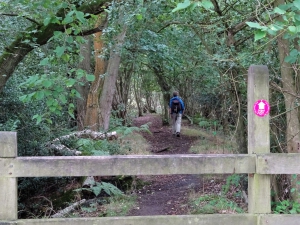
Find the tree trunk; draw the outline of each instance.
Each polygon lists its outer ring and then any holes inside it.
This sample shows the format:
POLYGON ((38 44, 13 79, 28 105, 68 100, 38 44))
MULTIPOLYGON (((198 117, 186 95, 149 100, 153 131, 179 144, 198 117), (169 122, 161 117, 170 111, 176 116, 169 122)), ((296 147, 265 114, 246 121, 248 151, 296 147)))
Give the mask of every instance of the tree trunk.
POLYGON ((167 125, 168 123, 169 125, 169 108, 170 94, 171 88, 165 78, 164 75, 163 71, 161 67, 158 63, 158 62, 153 61, 155 62, 152 62, 153 67, 152 68, 153 70, 159 85, 161 88, 163 94, 164 106, 162 110, 163 114, 163 124, 167 125))
POLYGON ((126 123, 126 116, 127 112, 128 98, 130 90, 131 78, 133 73, 134 63, 132 63, 129 65, 124 66, 123 71, 116 84, 116 91, 114 97, 112 106, 113 108, 117 113, 118 117, 123 119, 123 125, 127 124, 126 123))
MULTIPOLYGON (((90 85, 85 78, 81 78, 83 79, 81 81, 85 84, 83 85, 77 85, 76 88, 79 93, 80 93, 81 97, 82 98, 77 98, 77 102, 76 109, 77 110, 76 117, 78 130, 83 130, 84 128, 84 119, 85 119, 87 99, 89 91, 89 85, 90 85)), ((90 37, 86 37, 86 43, 81 45, 80 50, 80 54, 83 58, 84 59, 80 62, 78 67, 88 73, 91 73, 92 69, 91 68, 91 39, 90 37)))
POLYGON ((112 48, 110 51, 110 56, 108 64, 107 72, 107 76, 105 76, 103 88, 100 99, 100 106, 101 110, 100 117, 100 122, 99 122, 101 126, 105 131, 108 130, 113 98, 116 88, 116 82, 118 75, 121 58, 121 50, 123 43, 125 39, 126 29, 126 27, 124 27, 122 32, 116 36, 116 43, 112 48))
POLYGON ((138 83, 138 79, 134 79, 133 89, 136 102, 138 110, 138 117, 141 117, 143 114, 143 108, 141 98, 141 93, 139 92, 141 92, 139 87, 140 85, 138 83))
MULTIPOLYGON (((104 75, 106 68, 106 62, 101 56, 100 58, 104 45, 104 43, 102 39, 102 32, 99 32, 95 34, 94 42, 95 58, 95 69, 94 73, 95 79, 92 83, 88 94, 86 108, 86 112, 84 122, 84 127, 87 127, 92 130, 97 131, 101 128, 99 123, 100 119, 99 114, 100 116, 100 111, 99 98, 100 94, 101 94, 104 83, 104 79, 101 77, 104 75)), ((100 17, 102 16, 100 14, 98 22, 97 20, 97 26, 103 25, 106 23, 106 19, 100 17)))
MULTIPOLYGON (((300 151, 299 147, 300 139, 299 127, 300 125, 298 117, 298 112, 294 107, 297 103, 297 99, 293 96, 297 96, 296 91, 295 83, 293 77, 293 70, 291 64, 284 61, 285 57, 289 55, 290 49, 290 45, 289 40, 283 38, 283 33, 277 37, 279 56, 281 68, 280 66, 281 71, 282 85, 284 91, 283 93, 285 100, 285 105, 287 113, 286 114, 286 131, 287 153, 299 153, 300 151)), ((291 176, 291 186, 297 191, 291 192, 292 197, 294 201, 300 202, 300 196, 299 198, 300 189, 300 185, 298 184, 299 180, 299 175, 291 176)), ((275 7, 281 4, 283 4, 286 2, 283 0, 275 0, 275 7)), ((282 16, 278 19, 282 21, 282 16)))

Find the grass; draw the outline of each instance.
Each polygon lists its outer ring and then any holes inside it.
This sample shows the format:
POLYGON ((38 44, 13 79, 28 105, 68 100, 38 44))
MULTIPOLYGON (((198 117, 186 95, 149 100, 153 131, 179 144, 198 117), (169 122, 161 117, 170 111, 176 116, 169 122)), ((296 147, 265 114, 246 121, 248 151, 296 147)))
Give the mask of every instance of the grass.
POLYGON ((227 214, 240 213, 244 213, 244 210, 238 206, 235 202, 231 200, 226 198, 225 196, 214 194, 208 194, 210 195, 205 195, 199 196, 191 195, 190 198, 189 205, 190 213, 193 214, 213 214, 218 213, 227 214))
POLYGON ((182 129, 182 134, 193 137, 199 137, 199 140, 195 141, 191 147, 189 151, 192 153, 197 154, 226 154, 235 153, 237 148, 235 142, 230 140, 230 138, 226 138, 212 132, 198 128, 198 129, 194 128, 184 127, 182 129))
POLYGON ((123 137, 121 143, 121 147, 129 147, 129 152, 128 150, 127 154, 132 155, 147 155, 151 154, 148 150, 150 147, 146 140, 144 139, 142 135, 138 133, 134 133, 134 134, 123 137))
POLYGON ((116 197, 112 197, 109 199, 109 203, 102 206, 102 210, 100 214, 97 216, 102 217, 107 217, 122 216, 126 216, 132 208, 136 206, 136 197, 132 195, 123 195, 121 196, 116 197))
POLYGON ((126 216, 132 208, 136 206, 136 197, 132 195, 118 195, 120 196, 109 197, 98 199, 97 201, 93 202, 88 205, 82 206, 78 209, 67 215, 65 216, 68 217, 74 218, 83 217, 107 217, 122 216, 126 216))

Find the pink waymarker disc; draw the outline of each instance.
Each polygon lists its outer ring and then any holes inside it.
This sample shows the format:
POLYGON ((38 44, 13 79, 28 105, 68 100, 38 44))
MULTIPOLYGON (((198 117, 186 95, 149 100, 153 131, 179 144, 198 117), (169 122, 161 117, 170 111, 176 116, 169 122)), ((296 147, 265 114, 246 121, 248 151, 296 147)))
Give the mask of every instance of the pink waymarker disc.
POLYGON ((260 100, 256 101, 253 108, 254 110, 254 112, 257 116, 262 117, 266 116, 269 112, 270 111, 270 107, 269 103, 265 100, 261 99, 263 100, 260 100))

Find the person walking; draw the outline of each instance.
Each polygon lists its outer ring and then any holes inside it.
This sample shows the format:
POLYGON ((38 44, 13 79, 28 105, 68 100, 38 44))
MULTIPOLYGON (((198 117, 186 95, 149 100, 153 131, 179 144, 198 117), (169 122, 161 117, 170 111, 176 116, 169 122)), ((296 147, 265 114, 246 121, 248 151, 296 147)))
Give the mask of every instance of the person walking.
POLYGON ((185 108, 184 103, 180 97, 178 96, 178 92, 176 91, 173 92, 173 96, 170 100, 169 105, 169 112, 171 117, 172 123, 172 134, 178 136, 176 137, 180 137, 181 124, 182 116, 184 112, 185 108))

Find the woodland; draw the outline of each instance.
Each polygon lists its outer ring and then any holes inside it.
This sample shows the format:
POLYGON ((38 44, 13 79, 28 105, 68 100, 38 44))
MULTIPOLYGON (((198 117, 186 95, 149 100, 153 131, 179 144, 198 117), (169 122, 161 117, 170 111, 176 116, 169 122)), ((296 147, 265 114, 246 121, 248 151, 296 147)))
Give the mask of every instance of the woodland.
MULTIPOLYGON (((147 113, 156 113, 161 115, 163 124, 169 125, 168 103, 173 91, 178 91, 186 106, 185 116, 192 123, 200 127, 212 127, 236 142, 238 153, 247 154, 247 77, 249 65, 267 65, 270 75, 270 128, 271 152, 282 153, 299 152, 300 132, 300 118, 299 105, 300 79, 298 79, 298 59, 300 51, 300 0, 125 0, 45 0, 41 1, 27 0, 0 0, 0 131, 15 131, 18 135, 18 156, 70 155, 78 154, 89 155, 127 154, 117 140, 110 141, 106 134, 122 136, 148 129, 146 124, 136 128, 133 123, 134 118, 141 117, 147 113), (93 137, 98 140, 93 142, 85 137, 93 137)), ((294 213, 300 212, 300 177, 296 176, 278 175, 272 179, 272 199, 276 202, 285 202, 289 205, 293 205, 294 213)), ((19 178, 20 197, 19 202, 20 213, 24 209, 23 202, 38 190, 43 190, 48 184, 67 183, 69 178, 19 178)))

